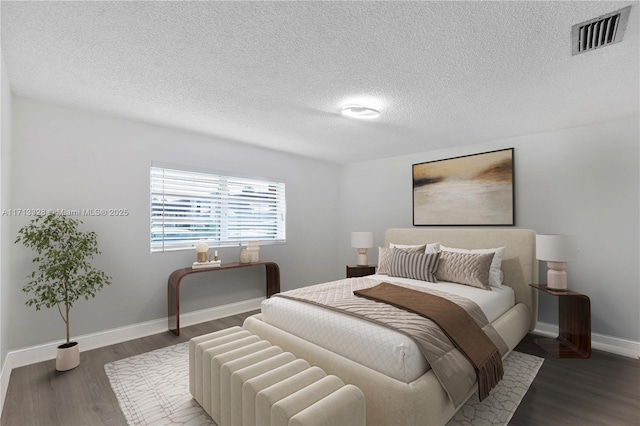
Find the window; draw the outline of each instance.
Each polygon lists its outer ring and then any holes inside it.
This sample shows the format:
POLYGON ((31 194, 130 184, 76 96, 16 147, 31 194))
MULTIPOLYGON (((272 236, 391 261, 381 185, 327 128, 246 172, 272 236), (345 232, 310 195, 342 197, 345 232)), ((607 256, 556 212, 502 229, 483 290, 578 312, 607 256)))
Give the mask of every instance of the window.
POLYGON ((257 240, 264 244, 284 243, 286 239, 285 220, 286 209, 285 194, 285 184, 260 180, 160 167, 151 165, 151 253, 194 248, 197 243, 204 242, 211 246, 236 246, 251 240, 257 240))

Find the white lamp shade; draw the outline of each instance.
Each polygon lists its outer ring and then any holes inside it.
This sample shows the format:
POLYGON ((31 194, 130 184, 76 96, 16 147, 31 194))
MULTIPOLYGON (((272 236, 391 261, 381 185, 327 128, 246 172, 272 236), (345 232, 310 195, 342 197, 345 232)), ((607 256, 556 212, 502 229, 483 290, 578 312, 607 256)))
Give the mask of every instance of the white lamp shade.
POLYGON ((351 232, 351 246, 354 248, 369 248, 373 247, 373 232, 351 232))
POLYGON ((569 235, 536 235, 536 259, 541 260, 555 262, 565 262, 577 260, 577 248, 575 236, 569 235))

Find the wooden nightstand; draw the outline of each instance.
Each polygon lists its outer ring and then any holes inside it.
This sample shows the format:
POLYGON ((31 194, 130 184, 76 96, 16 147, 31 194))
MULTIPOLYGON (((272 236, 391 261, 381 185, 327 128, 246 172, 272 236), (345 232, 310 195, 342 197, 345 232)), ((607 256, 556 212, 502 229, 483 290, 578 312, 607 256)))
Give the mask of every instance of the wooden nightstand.
POLYGON ((352 266, 346 265, 346 277, 349 278, 356 277, 360 277, 375 274, 376 269, 376 265, 360 266, 352 266))
POLYGON ((534 339, 534 341, 546 351, 556 358, 589 358, 591 351, 591 326, 590 299, 585 295, 575 292, 569 290, 561 291, 550 289, 546 285, 538 284, 529 284, 540 291, 558 297, 559 315, 559 334, 557 338, 553 339, 534 339))

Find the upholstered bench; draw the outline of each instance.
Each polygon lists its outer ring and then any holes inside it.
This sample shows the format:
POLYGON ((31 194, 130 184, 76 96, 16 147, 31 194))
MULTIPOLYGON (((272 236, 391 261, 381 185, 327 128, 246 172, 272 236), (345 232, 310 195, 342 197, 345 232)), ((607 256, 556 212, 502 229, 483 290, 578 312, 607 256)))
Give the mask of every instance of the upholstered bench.
POLYGON ((289 425, 293 426, 312 425, 366 425, 364 394, 354 385, 347 385, 338 377, 326 374, 321 368, 311 366, 306 362, 239 327, 234 327, 191 339, 189 347, 189 369, 190 393, 218 425, 289 425))

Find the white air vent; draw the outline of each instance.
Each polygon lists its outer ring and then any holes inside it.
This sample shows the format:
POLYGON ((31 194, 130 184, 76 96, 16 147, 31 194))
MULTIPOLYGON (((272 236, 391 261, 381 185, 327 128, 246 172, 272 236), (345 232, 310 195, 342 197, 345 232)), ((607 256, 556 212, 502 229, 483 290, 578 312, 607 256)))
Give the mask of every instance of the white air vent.
POLYGON ((631 6, 627 7, 611 13, 573 26, 572 29, 572 55, 575 55, 614 44, 621 41, 626 27, 631 6))

